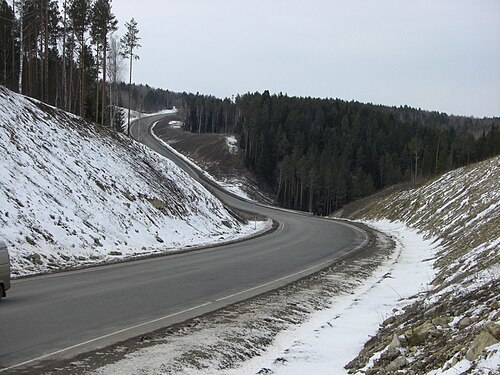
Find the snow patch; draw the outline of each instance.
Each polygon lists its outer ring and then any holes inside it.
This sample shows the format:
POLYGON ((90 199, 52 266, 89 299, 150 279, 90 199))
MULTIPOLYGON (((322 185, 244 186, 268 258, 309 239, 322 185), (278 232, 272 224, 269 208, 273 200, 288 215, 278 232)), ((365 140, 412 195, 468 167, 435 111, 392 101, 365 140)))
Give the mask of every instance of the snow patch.
POLYGON ((237 154, 238 150, 239 150, 238 146, 238 142, 235 136, 233 135, 229 136, 228 135, 225 139, 229 150, 229 153, 233 154, 237 154))

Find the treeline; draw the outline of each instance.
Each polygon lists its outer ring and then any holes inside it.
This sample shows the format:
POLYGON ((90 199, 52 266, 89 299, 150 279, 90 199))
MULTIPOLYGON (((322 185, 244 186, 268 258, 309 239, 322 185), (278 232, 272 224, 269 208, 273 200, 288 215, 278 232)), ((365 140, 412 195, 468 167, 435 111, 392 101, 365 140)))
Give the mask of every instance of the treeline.
POLYGON ((434 123, 426 124, 422 115, 414 120, 402 120, 394 108, 377 106, 331 99, 296 98, 283 95, 271 95, 267 92, 237 96, 234 100, 224 100, 196 95, 185 95, 182 107, 187 129, 193 132, 234 132, 238 134, 247 166, 261 178, 275 187, 278 201, 282 206, 314 212, 320 214, 328 214, 346 203, 370 194, 385 187, 401 182, 419 180, 441 172, 495 155, 500 152, 500 131, 493 119, 481 136, 475 137, 469 132, 434 123))
POLYGON ((476 139, 482 136, 484 132, 488 133, 493 126, 500 128, 500 117, 490 118, 478 118, 462 116, 450 115, 439 112, 412 108, 407 106, 397 107, 378 107, 383 110, 388 110, 394 113, 397 118, 404 123, 417 124, 434 127, 442 129, 453 129, 460 132, 467 132, 473 135, 476 139))
POLYGON ((181 99, 180 114, 187 130, 191 132, 200 133, 216 133, 220 132, 224 133, 233 132, 239 119, 240 114, 239 107, 235 105, 233 101, 227 98, 222 100, 212 96, 206 96, 198 94, 191 94, 183 93, 181 99))
POLYGON ((106 126, 110 125, 121 127, 121 120, 115 110, 116 106, 123 106, 122 96, 118 94, 118 86, 122 78, 123 66, 122 57, 130 47, 115 35, 118 22, 112 12, 111 0, 14 0, 10 2, 0 0, 0 83, 14 91, 33 97, 106 126))
MULTIPOLYGON (((158 88, 153 88, 148 85, 138 84, 132 84, 130 88, 131 94, 131 108, 142 112, 151 113, 157 112, 164 109, 172 109, 173 107, 180 108, 182 105, 182 98, 184 94, 158 88)), ((129 85, 122 82, 117 85, 117 94, 119 97, 121 102, 127 103, 129 90, 129 85)))

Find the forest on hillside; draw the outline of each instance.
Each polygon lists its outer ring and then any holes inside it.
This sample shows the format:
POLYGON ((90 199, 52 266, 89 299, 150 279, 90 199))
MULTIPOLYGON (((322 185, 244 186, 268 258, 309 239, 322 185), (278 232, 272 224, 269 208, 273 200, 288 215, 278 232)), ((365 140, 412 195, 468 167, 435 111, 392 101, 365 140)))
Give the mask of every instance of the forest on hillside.
POLYGON ((300 98, 283 95, 271 95, 266 91, 223 100, 210 96, 184 94, 181 110, 186 130, 193 132, 233 132, 238 134, 247 166, 260 178, 274 186, 279 205, 326 215, 349 202, 368 195, 387 186, 403 182, 416 182, 448 170, 496 155, 500 152, 500 134, 499 119, 478 119, 455 117, 408 108, 394 108, 333 99, 300 98))
POLYGON ((137 24, 133 19, 125 24, 126 34, 120 38, 115 34, 118 22, 112 11, 111 0, 14 0, 10 2, 0 0, 0 84, 14 91, 40 100, 105 126, 121 128, 123 120, 116 109, 117 106, 126 106, 128 100, 123 98, 119 91, 119 85, 123 84, 126 58, 131 62, 138 58, 135 49, 140 46, 139 41, 137 24))

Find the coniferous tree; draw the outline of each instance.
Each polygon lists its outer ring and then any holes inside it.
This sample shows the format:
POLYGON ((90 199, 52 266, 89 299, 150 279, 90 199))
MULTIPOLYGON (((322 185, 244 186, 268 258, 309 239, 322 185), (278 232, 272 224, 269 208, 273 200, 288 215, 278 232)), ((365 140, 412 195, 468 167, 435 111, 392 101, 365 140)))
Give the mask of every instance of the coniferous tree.
POLYGON ((131 99, 132 68, 133 60, 139 60, 139 56, 134 51, 141 46, 139 43, 140 38, 138 34, 137 22, 132 18, 130 22, 126 22, 125 25, 127 31, 120 41, 122 48, 122 54, 125 58, 129 59, 129 84, 128 107, 128 116, 127 135, 131 136, 130 135, 130 121, 131 99))
POLYGON ((4 0, 0 1, 0 84, 5 85, 11 88, 14 88, 15 76, 14 66, 15 60, 16 42, 15 38, 16 34, 15 30, 16 22, 14 12, 14 7, 12 7, 4 0))
POLYGON ((86 72, 87 68, 86 63, 86 48, 87 50, 86 36, 89 30, 90 22, 90 0, 72 0, 70 5, 69 14, 71 20, 73 31, 76 37, 76 40, 79 45, 79 75, 80 79, 79 86, 79 115, 84 118, 84 105, 86 93, 85 80, 86 72))
POLYGON ((111 11, 111 0, 96 0, 93 6, 92 13, 92 33, 96 43, 97 51, 102 50, 102 82, 101 105, 101 125, 104 125, 106 107, 105 103, 106 99, 106 90, 107 64, 108 38, 109 34, 117 30, 117 21, 114 15, 111 11))

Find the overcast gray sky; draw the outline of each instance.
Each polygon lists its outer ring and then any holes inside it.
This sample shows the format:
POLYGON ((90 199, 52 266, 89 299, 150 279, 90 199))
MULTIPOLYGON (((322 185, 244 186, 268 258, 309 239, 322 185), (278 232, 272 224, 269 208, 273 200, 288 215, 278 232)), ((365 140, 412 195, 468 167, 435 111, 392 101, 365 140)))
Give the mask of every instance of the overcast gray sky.
POLYGON ((134 82, 175 91, 198 92, 223 97, 268 89, 272 93, 285 93, 296 96, 328 97, 390 105, 405 105, 454 114, 482 116, 500 116, 500 0, 364 0, 302 0, 113 0, 113 10, 120 23, 119 34, 124 34, 123 24, 133 17, 138 21, 142 47, 138 52, 141 59, 134 64, 134 82))

